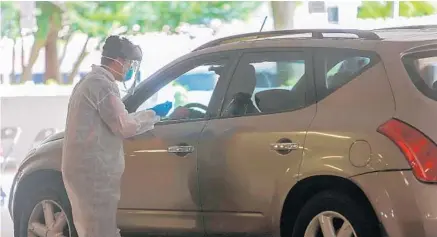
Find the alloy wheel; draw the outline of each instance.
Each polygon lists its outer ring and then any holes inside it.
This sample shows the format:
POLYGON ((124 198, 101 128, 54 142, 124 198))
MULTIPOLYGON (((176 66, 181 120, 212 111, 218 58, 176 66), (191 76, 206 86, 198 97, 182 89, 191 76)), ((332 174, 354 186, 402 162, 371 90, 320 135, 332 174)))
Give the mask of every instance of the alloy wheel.
POLYGON ((50 200, 44 200, 36 204, 30 216, 28 224, 28 237, 71 237, 72 233, 72 224, 68 219, 66 213, 60 205, 54 201, 50 200))
POLYGON ((351 223, 342 215, 336 212, 330 211, 326 211, 319 214, 313 218, 306 229, 304 237, 358 237, 351 223))

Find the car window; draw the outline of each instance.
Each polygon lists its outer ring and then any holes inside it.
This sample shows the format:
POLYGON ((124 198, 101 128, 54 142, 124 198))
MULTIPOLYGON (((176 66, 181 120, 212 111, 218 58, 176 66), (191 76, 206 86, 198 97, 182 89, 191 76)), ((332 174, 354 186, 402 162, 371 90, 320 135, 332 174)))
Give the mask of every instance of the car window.
POLYGON ((343 86, 351 81, 374 64, 379 59, 376 55, 370 52, 355 50, 327 49, 318 52, 316 57, 319 64, 317 68, 318 72, 317 78, 318 78, 317 96, 319 101, 326 97, 343 86))
POLYGON ((423 94, 432 99, 437 100, 437 50, 429 50, 429 51, 414 53, 403 57, 403 62, 406 69, 410 78, 414 84, 423 94))
POLYGON ((275 113, 298 109, 305 106, 306 76, 306 64, 305 54, 301 52, 262 52, 258 53, 248 53, 243 55, 231 79, 231 82, 224 101, 221 117, 232 117, 248 115, 275 113))
POLYGON ((162 118, 164 120, 182 120, 199 119, 204 118, 211 100, 213 92, 228 60, 223 59, 218 62, 208 63, 204 63, 200 65, 193 65, 190 67, 184 69, 184 72, 166 81, 170 81, 140 105, 137 111, 148 109, 158 104, 170 101, 173 103, 173 108, 166 117, 162 118))

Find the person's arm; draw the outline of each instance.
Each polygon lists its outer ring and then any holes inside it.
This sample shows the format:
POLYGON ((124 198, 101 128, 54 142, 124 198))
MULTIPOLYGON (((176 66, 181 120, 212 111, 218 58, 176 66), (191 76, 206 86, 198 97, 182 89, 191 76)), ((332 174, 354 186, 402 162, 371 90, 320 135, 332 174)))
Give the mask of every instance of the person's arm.
POLYGON ((155 112, 151 110, 147 110, 141 111, 135 113, 129 114, 128 113, 118 94, 118 88, 114 88, 109 83, 108 86, 101 86, 99 93, 97 107, 98 112, 103 121, 106 123, 113 133, 121 137, 126 138, 134 136, 145 132, 154 128, 154 124, 158 122, 160 118, 156 116, 155 112))

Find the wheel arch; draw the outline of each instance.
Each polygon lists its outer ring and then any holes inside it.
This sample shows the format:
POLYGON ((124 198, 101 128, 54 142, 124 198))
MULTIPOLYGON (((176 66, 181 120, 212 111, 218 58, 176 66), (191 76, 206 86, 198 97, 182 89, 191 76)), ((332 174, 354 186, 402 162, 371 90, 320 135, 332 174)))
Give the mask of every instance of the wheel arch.
POLYGON ((299 181, 288 193, 283 204, 280 219, 280 236, 291 236, 298 214, 306 202, 311 198, 317 194, 324 191, 331 190, 340 192, 350 196, 356 200, 361 204, 366 206, 366 210, 371 211, 376 221, 379 221, 374 209, 366 195, 356 183, 346 178, 330 175, 318 175, 316 176, 308 177, 299 181))

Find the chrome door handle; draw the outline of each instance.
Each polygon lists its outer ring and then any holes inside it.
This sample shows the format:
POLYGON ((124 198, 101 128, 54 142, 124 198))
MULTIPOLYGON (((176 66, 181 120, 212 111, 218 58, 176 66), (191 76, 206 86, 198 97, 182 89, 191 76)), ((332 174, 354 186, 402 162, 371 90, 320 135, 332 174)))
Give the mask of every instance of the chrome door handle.
POLYGON ((290 151, 299 149, 299 144, 295 143, 272 143, 271 145, 271 149, 277 151, 290 151))
POLYGON ((194 147, 192 146, 170 146, 169 148, 168 146, 167 152, 170 153, 190 153, 194 152, 194 147))

